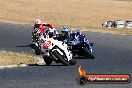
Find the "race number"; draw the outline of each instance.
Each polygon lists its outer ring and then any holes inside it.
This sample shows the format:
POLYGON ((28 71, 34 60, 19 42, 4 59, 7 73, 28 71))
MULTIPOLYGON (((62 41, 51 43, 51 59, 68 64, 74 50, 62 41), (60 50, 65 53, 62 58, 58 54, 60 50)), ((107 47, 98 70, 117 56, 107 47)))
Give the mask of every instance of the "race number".
POLYGON ((44 49, 48 49, 50 46, 51 45, 51 41, 49 40, 50 41, 46 41, 43 46, 44 49))

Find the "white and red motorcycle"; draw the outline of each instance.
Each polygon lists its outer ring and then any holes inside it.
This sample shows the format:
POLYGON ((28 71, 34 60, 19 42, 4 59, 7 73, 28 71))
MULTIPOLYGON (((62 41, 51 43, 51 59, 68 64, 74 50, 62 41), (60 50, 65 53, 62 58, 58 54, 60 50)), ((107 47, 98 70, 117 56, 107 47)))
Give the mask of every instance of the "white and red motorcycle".
POLYGON ((68 48, 67 44, 66 44, 61 41, 56 40, 52 38, 48 38, 42 37, 43 38, 39 40, 43 41, 45 42, 40 44, 40 49, 42 53, 44 61, 45 61, 46 65, 49 65, 53 62, 51 61, 55 61, 57 63, 61 63, 66 66, 71 65, 75 65, 76 63, 76 61, 73 57, 71 51, 68 50, 68 48))

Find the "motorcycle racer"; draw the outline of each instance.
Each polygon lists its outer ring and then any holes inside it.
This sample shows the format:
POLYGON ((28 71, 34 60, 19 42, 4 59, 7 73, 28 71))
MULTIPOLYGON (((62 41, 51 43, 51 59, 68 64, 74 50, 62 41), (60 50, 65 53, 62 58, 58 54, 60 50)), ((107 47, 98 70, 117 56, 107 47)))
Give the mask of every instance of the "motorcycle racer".
POLYGON ((70 35, 72 41, 76 39, 81 35, 81 31, 77 30, 78 31, 72 31, 70 35))
POLYGON ((44 23, 42 23, 42 26, 45 28, 44 33, 48 31, 48 33, 46 34, 48 34, 50 38, 56 36, 57 32, 55 28, 52 24, 44 23))
POLYGON ((68 42, 69 41, 73 41, 77 39, 78 39, 78 38, 81 34, 81 32, 79 30, 75 31, 70 31, 72 30, 68 27, 64 26, 65 27, 62 27, 61 33, 57 39, 60 41, 64 41, 68 42))
POLYGON ((33 30, 38 29, 39 29, 42 34, 45 30, 51 28, 49 29, 54 31, 55 29, 53 25, 51 24, 45 23, 41 23, 43 22, 39 19, 36 19, 35 22, 33 30))
POLYGON ((89 47, 90 52, 94 52, 92 51, 92 47, 94 43, 89 42, 88 38, 87 40, 84 34, 82 34, 79 36, 79 40, 80 42, 78 43, 85 42, 87 43, 87 47, 89 47))
POLYGON ((35 22, 33 29, 34 30, 35 30, 39 29, 41 33, 43 33, 45 28, 43 27, 42 22, 40 19, 36 19, 35 22))
POLYGON ((60 41, 69 41, 70 37, 70 28, 68 27, 63 27, 61 30, 61 34, 59 35, 57 39, 60 41))
POLYGON ((39 39, 39 37, 44 34, 45 30, 50 30, 50 33, 48 34, 53 34, 53 33, 55 30, 54 26, 51 24, 45 23, 41 23, 43 22, 39 19, 36 19, 35 22, 32 32, 32 39, 31 48, 35 50, 36 53, 36 49, 38 53, 39 49, 38 50, 39 47, 39 43, 38 45, 39 39))

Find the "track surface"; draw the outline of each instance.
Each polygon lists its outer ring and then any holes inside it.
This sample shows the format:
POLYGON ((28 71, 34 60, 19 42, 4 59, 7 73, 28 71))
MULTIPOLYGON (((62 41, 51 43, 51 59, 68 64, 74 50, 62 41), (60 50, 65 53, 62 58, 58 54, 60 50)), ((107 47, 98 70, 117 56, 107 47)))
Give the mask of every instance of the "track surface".
MULTIPOLYGON (((132 36, 114 35, 110 34, 96 33, 88 32, 89 40, 91 40, 95 42, 94 51, 96 58, 92 60, 88 59, 79 59, 77 60, 77 64, 74 66, 68 66, 70 67, 54 65, 50 66, 31 66, 24 68, 20 68, 6 69, 0 70, 0 82, 1 88, 132 88, 132 84, 89 84, 82 86, 81 86, 77 84, 75 78, 76 80, 77 69, 81 64, 85 70, 86 69, 87 73, 94 74, 101 74, 105 73, 114 74, 114 73, 119 74, 119 73, 124 74, 128 74, 128 73, 132 75, 132 36)), ((4 50, 22 53, 33 53, 33 51, 29 48, 31 47, 21 47, 30 44, 31 38, 31 32, 32 28, 31 26, 21 25, 17 25, 0 23, 0 50, 4 50)))

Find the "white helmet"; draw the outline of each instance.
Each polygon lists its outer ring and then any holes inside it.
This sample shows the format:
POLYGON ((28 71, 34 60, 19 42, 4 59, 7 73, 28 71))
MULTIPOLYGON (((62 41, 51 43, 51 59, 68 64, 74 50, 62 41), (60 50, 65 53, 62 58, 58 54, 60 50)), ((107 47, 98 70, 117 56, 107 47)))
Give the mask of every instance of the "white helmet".
POLYGON ((35 24, 42 24, 41 20, 40 19, 36 19, 35 22, 35 24))

